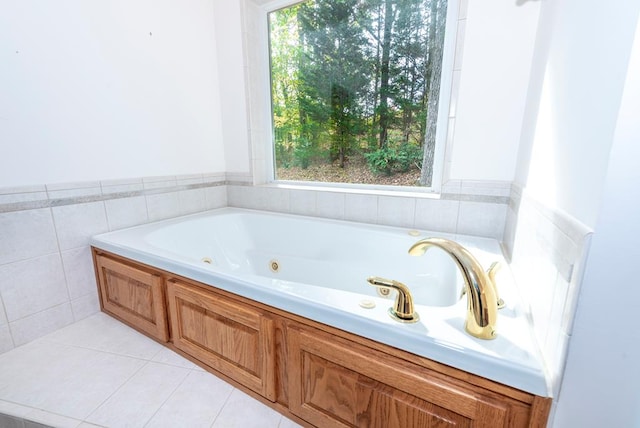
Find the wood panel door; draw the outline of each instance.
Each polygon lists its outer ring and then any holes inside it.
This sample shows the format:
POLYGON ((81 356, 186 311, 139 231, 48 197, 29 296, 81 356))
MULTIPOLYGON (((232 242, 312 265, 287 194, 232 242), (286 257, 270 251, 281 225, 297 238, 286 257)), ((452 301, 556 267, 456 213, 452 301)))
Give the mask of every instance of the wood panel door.
POLYGON ((120 262, 102 255, 97 254, 95 257, 98 274, 98 281, 100 289, 100 299, 103 310, 119 318, 140 330, 163 342, 168 341, 168 326, 164 300, 162 278, 158 275, 120 262))
POLYGON ((178 348, 271 401, 275 401, 275 337, 274 322, 269 314, 256 308, 219 295, 212 291, 198 289, 191 285, 182 283, 177 280, 169 280, 167 285, 170 319, 172 330, 173 343, 178 348))
POLYGON ((300 328, 288 328, 289 359, 288 364, 289 407, 292 413, 317 426, 326 427, 374 427, 385 428, 476 427, 497 428, 510 426, 508 405, 493 397, 485 397, 471 390, 452 383, 422 367, 401 360, 393 359, 379 351, 352 343, 347 343, 314 329, 300 328))

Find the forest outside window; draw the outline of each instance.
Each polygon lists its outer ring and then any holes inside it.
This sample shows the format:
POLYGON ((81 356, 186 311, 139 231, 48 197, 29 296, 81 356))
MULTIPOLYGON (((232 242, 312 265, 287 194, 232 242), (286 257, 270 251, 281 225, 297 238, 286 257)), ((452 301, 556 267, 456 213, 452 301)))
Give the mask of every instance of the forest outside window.
POLYGON ((269 14, 271 92, 274 135, 275 179, 280 180, 411 186, 432 186, 434 161, 447 11, 447 0, 308 0, 269 14))

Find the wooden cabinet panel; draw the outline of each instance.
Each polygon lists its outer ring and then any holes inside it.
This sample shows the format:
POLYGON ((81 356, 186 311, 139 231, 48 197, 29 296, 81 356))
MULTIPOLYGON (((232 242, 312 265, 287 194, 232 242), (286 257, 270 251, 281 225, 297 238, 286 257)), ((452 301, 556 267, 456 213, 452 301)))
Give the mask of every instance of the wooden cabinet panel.
POLYGON ((289 405, 291 412, 317 426, 328 427, 424 427, 506 427, 509 420, 509 410, 506 404, 447 381, 423 368, 404 361, 392 359, 376 350, 338 340, 317 330, 288 328, 289 354, 289 405))
POLYGON ((167 319, 164 302, 163 287, 161 276, 128 265, 102 255, 96 255, 96 261, 101 303, 103 309, 155 338, 164 342, 168 341, 168 334, 167 319))
POLYGON ((253 307, 225 298, 224 302, 216 293, 201 290, 176 280, 166 282, 173 342, 176 347, 272 401, 275 401, 275 360, 274 323, 269 314, 253 307))
POLYGON ((199 283, 94 249, 102 309, 150 336, 168 343, 169 347, 183 352, 208 367, 272 402, 275 409, 319 427, 424 428, 469 427, 496 428, 544 428, 551 405, 551 398, 537 397, 417 356, 261 304, 199 283))

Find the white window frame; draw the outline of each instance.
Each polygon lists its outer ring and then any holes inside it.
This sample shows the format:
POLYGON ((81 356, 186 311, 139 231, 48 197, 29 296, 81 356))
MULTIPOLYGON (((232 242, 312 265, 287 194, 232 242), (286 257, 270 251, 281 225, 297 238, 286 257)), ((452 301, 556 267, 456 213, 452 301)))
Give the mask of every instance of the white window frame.
POLYGON ((412 186, 399 186, 345 183, 335 183, 279 180, 275 179, 275 152, 271 98, 270 63, 268 13, 302 2, 298 0, 243 0, 243 13, 245 61, 245 79, 248 91, 249 129, 251 147, 253 184, 271 185, 302 188, 329 189, 333 191, 343 190, 347 192, 355 191, 378 194, 385 194, 402 192, 416 195, 425 194, 439 194, 443 183, 446 179, 444 167, 447 147, 452 141, 447 141, 450 126, 453 126, 449 116, 453 81, 459 10, 459 0, 449 0, 447 10, 438 111, 432 182, 430 187, 412 186))

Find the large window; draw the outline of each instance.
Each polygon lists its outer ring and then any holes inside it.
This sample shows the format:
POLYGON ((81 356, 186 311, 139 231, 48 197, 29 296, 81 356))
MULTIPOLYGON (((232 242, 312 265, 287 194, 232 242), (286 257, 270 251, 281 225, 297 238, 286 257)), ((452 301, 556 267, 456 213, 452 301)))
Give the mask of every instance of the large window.
POLYGON ((446 17, 447 0, 308 0, 269 14, 271 85, 276 180, 285 180, 415 186, 432 186, 446 17))

